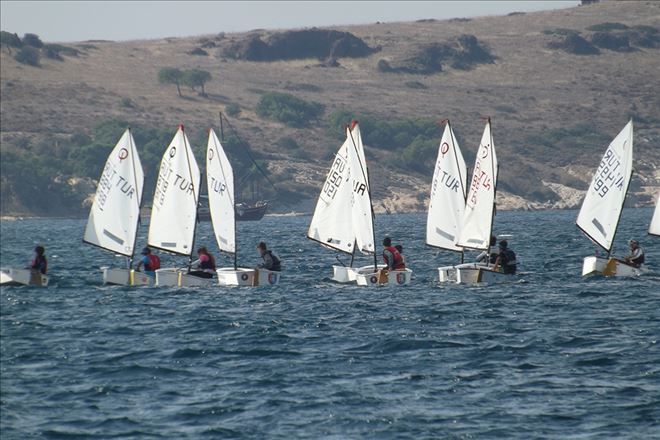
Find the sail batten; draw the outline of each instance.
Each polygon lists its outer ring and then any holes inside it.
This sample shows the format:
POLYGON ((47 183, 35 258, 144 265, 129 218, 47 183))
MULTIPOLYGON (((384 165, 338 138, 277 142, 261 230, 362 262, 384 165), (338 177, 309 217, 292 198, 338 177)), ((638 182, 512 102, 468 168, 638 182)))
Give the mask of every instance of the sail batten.
POLYGON ((194 237, 197 215, 197 208, 201 176, 200 171, 183 128, 179 127, 172 141, 163 155, 160 165, 153 202, 148 238, 148 245, 177 254, 191 256, 193 252, 194 237))
POLYGON ((427 220, 426 243, 431 246, 452 251, 462 251, 463 247, 456 245, 456 239, 460 230, 466 203, 466 191, 464 180, 466 173, 466 165, 450 125, 449 121, 445 127, 438 151, 431 188, 427 220))
POLYGON ((234 180, 233 169, 215 132, 210 129, 206 157, 206 168, 209 205, 212 223, 217 242, 220 250, 230 254, 235 254, 236 250, 234 195, 234 180))
POLYGON ((498 173, 498 164, 489 120, 486 124, 475 159, 475 164, 464 211, 461 226, 456 245, 461 247, 480 250, 485 250, 489 248, 494 214, 495 198, 498 173))
POLYGON ((631 119, 609 145, 605 153, 602 157, 598 168, 593 177, 577 218, 577 225, 589 238, 609 253, 611 250, 623 207, 632 173, 633 147, 633 123, 631 119))
POLYGON ((144 174, 130 130, 128 128, 122 136, 110 154, 105 164, 97 189, 84 234, 83 241, 111 252, 131 257, 133 256, 137 234, 144 181, 144 174))

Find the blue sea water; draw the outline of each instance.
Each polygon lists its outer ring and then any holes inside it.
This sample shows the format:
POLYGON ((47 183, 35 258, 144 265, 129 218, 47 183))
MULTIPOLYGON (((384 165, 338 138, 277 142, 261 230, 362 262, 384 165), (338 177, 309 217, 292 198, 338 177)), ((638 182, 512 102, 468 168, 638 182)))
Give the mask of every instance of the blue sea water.
MULTIPOLYGON (((594 246, 575 228, 576 211, 497 212, 495 233, 512 235, 509 243, 519 256, 521 274, 511 283, 478 286, 438 285, 436 267, 458 261, 458 255, 424 247, 425 214, 377 216, 378 238, 386 233, 403 244, 407 262, 415 271, 413 283, 407 287, 367 289, 328 282, 335 254, 304 238, 310 217, 267 217, 259 223, 239 223, 239 263, 251 265, 257 262, 254 244, 265 239, 282 259, 286 268, 280 285, 272 287, 192 289, 103 287, 98 267, 123 261, 81 242, 85 221, 40 219, 1 222, 1 265, 24 266, 35 243, 45 244, 50 264, 50 284, 47 288, 3 287, 1 291, 0 433, 2 440, 32 438, 278 438, 398 438, 421 439, 456 438, 660 438, 660 239, 646 235, 651 209, 626 209, 615 244, 618 255, 626 252, 626 239, 636 236, 645 248, 652 273, 629 279, 581 278, 582 257, 594 253, 594 246)), ((197 243, 216 249, 209 222, 199 225, 197 243)), ((182 258, 164 256, 164 263, 185 264, 182 258)), ((145 244, 146 228, 141 228, 139 246, 145 244)))

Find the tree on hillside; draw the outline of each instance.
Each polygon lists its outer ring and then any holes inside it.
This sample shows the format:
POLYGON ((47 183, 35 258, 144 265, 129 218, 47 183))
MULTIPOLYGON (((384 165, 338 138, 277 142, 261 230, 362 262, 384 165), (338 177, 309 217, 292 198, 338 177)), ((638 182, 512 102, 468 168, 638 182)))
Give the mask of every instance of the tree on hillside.
POLYGON ((193 69, 191 70, 187 70, 183 72, 183 82, 194 90, 197 87, 201 87, 201 95, 206 97, 205 88, 205 83, 211 80, 212 76, 211 76, 210 72, 204 70, 198 69, 193 69))
POLYGON ((11 47, 19 48, 23 45, 20 39, 17 34, 13 34, 9 32, 5 31, 0 31, 0 45, 6 46, 9 53, 11 53, 11 47))
POLYGON ((28 46, 24 46, 18 51, 14 57, 17 61, 23 64, 39 67, 40 56, 38 50, 32 47, 28 46))
POLYGON ((166 67, 159 70, 158 77, 160 83, 169 84, 176 84, 178 94, 181 98, 182 94, 180 88, 180 84, 183 77, 183 73, 179 68, 166 67))
POLYGON ((26 33, 24 36, 22 41, 24 45, 33 46, 31 47, 38 48, 42 48, 44 44, 41 40, 38 35, 30 33, 26 33))

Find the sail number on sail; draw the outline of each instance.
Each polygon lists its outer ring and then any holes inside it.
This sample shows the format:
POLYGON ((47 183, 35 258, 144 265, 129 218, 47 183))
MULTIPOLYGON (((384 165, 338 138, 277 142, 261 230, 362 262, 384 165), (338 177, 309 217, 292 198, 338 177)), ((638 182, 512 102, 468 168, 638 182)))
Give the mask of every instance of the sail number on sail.
MULTIPOLYGON (((478 190, 482 188, 486 190, 490 190, 492 185, 492 175, 487 171, 482 169, 482 160, 477 160, 475 164, 475 168, 470 188, 470 192, 471 196, 468 201, 472 205, 476 205, 477 201, 478 190)), ((478 153, 481 159, 485 159, 490 152, 490 144, 484 144, 480 146, 481 152, 478 153)))
POLYGON ((606 194, 613 186, 619 190, 623 190, 624 177, 621 173, 620 167, 621 163, 619 159, 611 148, 608 148, 599 165, 599 167, 593 181, 593 189, 602 199, 606 194))
POLYGON ((101 211, 103 210, 109 194, 113 187, 117 188, 126 196, 131 199, 135 193, 135 187, 122 176, 118 174, 118 172, 115 168, 114 163, 108 161, 100 178, 96 195, 96 199, 98 202, 98 206, 101 211))
POLYGON ((174 182, 172 182, 173 186, 178 189, 185 192, 189 195, 194 195, 194 184, 177 173, 174 173, 170 163, 167 162, 162 164, 159 175, 154 196, 154 206, 162 207, 164 203, 166 193, 170 185, 170 181, 174 175, 174 182))
POLYGON ((333 163, 323 189, 321 196, 330 200, 333 200, 337 193, 341 185, 344 181, 343 175, 346 169, 347 161, 339 155, 337 155, 333 163))
MULTIPOLYGON (((439 186, 443 184, 451 191, 458 193, 460 189, 460 180, 443 169, 443 161, 438 160, 436 163, 436 170, 434 174, 434 179, 432 183, 431 196, 433 198, 437 191, 439 186)), ((441 147, 441 152, 443 157, 449 147, 447 143, 443 143, 441 147)))

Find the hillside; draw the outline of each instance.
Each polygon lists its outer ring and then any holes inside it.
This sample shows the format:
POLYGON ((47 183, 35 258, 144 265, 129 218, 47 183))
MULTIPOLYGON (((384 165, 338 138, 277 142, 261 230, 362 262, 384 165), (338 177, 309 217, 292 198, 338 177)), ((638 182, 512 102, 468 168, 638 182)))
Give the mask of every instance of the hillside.
MULTIPOLYGON (((506 16, 337 27, 320 35, 257 30, 248 33, 211 35, 130 42, 89 41, 65 45, 76 50, 51 58, 42 55, 39 68, 16 61, 17 48, 3 44, 0 57, 1 214, 6 215, 82 215, 108 151, 119 136, 124 122, 133 126, 147 175, 146 198, 151 198, 156 164, 179 123, 185 125, 201 164, 207 127, 218 127, 218 112, 233 110, 228 118, 242 140, 249 144, 279 190, 266 193, 280 212, 312 210, 333 152, 340 146, 336 127, 354 115, 372 128, 363 131, 377 212, 424 210, 441 128, 431 129, 434 121, 450 118, 467 162, 471 165, 486 115, 490 116, 500 165, 498 209, 564 208, 577 206, 606 146, 632 116, 635 122, 635 173, 628 198, 631 205, 651 204, 660 186, 660 2, 638 2, 606 2, 560 10, 506 16), (273 92, 284 92, 320 106, 321 115, 306 123, 290 126, 257 112, 260 101, 273 92), (201 92, 182 85, 180 98, 174 85, 159 83, 159 71, 165 67, 205 70, 213 76, 201 92), (306 52, 311 35, 319 35, 317 52, 306 52), (415 137, 416 131, 424 129, 426 134, 415 137)), ((240 141, 232 152, 239 155, 240 141)))

